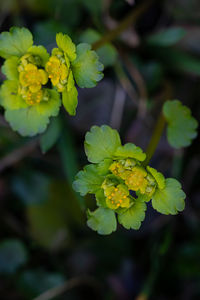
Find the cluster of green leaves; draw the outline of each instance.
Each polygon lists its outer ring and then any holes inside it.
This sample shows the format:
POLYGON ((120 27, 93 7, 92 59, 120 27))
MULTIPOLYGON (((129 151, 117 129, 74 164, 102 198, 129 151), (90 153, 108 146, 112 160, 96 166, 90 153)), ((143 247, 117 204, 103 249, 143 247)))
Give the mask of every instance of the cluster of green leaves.
MULTIPOLYGON (((103 66, 99 61, 98 56, 95 51, 91 50, 91 45, 83 43, 76 46, 68 35, 60 33, 56 35, 57 48, 53 49, 51 58, 47 51, 43 46, 37 46, 33 45, 33 38, 31 32, 27 29, 14 27, 8 32, 2 32, 0 36, 0 54, 5 60, 2 71, 7 78, 1 86, 0 95, 0 104, 5 108, 5 118, 10 124, 13 130, 17 131, 24 136, 32 136, 44 132, 51 116, 57 116, 61 105, 60 92, 62 96, 62 102, 65 108, 70 115, 75 115, 78 101, 78 94, 75 83, 82 88, 90 88, 95 86, 103 77, 103 66), (47 65, 55 54, 60 64, 64 65, 64 70, 60 66, 52 70, 53 77, 58 72, 57 77, 62 79, 63 85, 61 90, 54 83, 52 88, 49 88, 49 82, 43 82, 42 92, 44 96, 39 103, 35 102, 34 105, 26 102, 19 91, 24 89, 20 85, 20 77, 19 70, 21 62, 24 61, 36 65, 39 71, 43 70, 47 70, 47 65), (63 80, 64 71, 68 73, 63 80)), ((27 89, 27 85, 24 87, 27 89)))
POLYGON ((131 143, 121 145, 120 137, 117 131, 106 125, 100 127, 96 126, 92 127, 90 132, 87 133, 85 139, 85 150, 88 160, 91 164, 85 166, 84 169, 77 174, 76 179, 73 184, 73 188, 83 196, 87 194, 94 194, 98 208, 92 212, 88 209, 88 219, 87 223, 89 227, 101 234, 109 234, 116 230, 117 226, 116 215, 117 214, 119 223, 123 225, 127 229, 139 229, 140 226, 145 217, 146 206, 146 202, 152 199, 152 205, 154 209, 163 214, 176 214, 184 209, 184 203, 185 195, 181 188, 181 184, 176 179, 170 178, 165 179, 163 175, 147 165, 146 169, 152 179, 155 183, 155 188, 150 196, 137 191, 135 197, 129 195, 131 200, 129 206, 122 208, 121 207, 114 209, 107 206, 105 191, 103 187, 106 179, 119 180, 110 172, 110 166, 115 162, 126 159, 133 159, 136 163, 140 164, 141 168, 145 168, 143 162, 147 156, 142 150, 142 149, 131 143))

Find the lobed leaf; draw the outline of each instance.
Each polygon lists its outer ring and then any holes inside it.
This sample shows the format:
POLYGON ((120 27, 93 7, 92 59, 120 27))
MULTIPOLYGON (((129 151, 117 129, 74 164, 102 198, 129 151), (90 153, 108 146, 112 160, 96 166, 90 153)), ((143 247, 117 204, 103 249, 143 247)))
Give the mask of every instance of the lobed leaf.
POLYGON ((88 131, 85 137, 85 151, 89 161, 93 163, 98 163, 105 159, 110 158, 112 158, 116 150, 120 145, 121 143, 119 135, 117 131, 113 129, 106 125, 102 125, 101 127, 95 126, 94 125, 91 129, 89 133, 88 131))
POLYGON ((83 170, 84 171, 80 171, 76 176, 76 180, 73 183, 73 187, 75 191, 80 193, 83 197, 84 196, 88 193, 96 193, 97 190, 99 190, 104 179, 104 177, 98 174, 98 171, 96 166, 91 164, 90 165, 86 165, 83 170))
POLYGON ((18 69, 19 58, 17 56, 13 56, 11 57, 6 60, 5 61, 1 69, 2 73, 8 78, 6 79, 13 80, 18 80, 19 76, 19 73, 17 67, 18 69))
POLYGON ((113 211, 109 209, 100 207, 93 212, 92 212, 88 210, 88 218, 87 225, 92 229, 96 231, 100 234, 102 235, 106 235, 110 234, 114 231, 116 231, 117 225, 116 219, 114 211, 113 211))
POLYGON ((6 110, 5 113, 5 118, 9 123, 13 130, 18 132, 19 133, 23 136, 33 136, 40 133, 44 132, 49 122, 49 117, 44 115, 39 114, 34 106, 30 107, 29 107, 16 110, 6 110))
POLYGON ((186 196, 182 189, 181 188, 181 184, 175 179, 171 178, 167 178, 165 182, 166 182, 166 184, 165 188, 161 190, 159 189, 153 194, 152 199, 152 204, 153 208, 157 210, 159 212, 166 215, 170 214, 174 215, 183 210, 185 206, 185 204, 184 200, 186 196))
POLYGON ((12 56, 16 56, 20 57, 23 56, 32 45, 33 44, 33 40, 31 32, 28 29, 24 28, 12 27, 9 32, 2 32, 0 35, 0 56, 6 59, 12 56))
POLYGON ((77 46, 77 58, 72 63, 72 69, 75 80, 78 86, 82 88, 91 88, 95 86, 96 86, 97 82, 101 80, 103 78, 103 74, 102 72, 104 67, 103 66, 99 61, 98 54, 97 56, 96 52, 91 50, 91 46, 90 45, 85 43, 82 43, 77 46))
POLYGON ((121 214, 118 214, 118 219, 119 223, 125 227, 127 229, 136 229, 136 230, 140 228, 141 224, 145 217, 146 206, 145 202, 135 200, 134 204, 131 207, 121 214))
POLYGON ((181 102, 177 100, 173 100, 175 101, 166 101, 163 107, 163 113, 166 119, 168 124, 167 131, 167 135, 168 141, 172 147, 177 148, 186 147, 190 145, 192 141, 197 135, 197 131, 196 131, 198 124, 196 120, 196 119, 191 116, 191 112, 189 108, 181 104, 181 102))
POLYGON ((116 150, 114 154, 117 158, 134 158, 140 161, 144 161, 146 157, 146 154, 143 152, 141 148, 131 143, 128 143, 123 146, 119 146, 116 150))

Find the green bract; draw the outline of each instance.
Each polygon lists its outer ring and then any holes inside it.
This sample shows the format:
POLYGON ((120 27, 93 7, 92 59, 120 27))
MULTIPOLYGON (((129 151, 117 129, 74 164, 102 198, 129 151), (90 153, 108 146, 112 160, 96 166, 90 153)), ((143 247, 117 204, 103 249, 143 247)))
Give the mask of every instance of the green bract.
POLYGON ((120 224, 127 229, 138 229, 145 217, 146 206, 146 202, 152 199, 152 206, 159 212, 165 214, 175 214, 184 209, 184 203, 185 195, 181 188, 180 183, 176 180, 171 178, 165 179, 163 175, 153 168, 149 166, 145 167, 142 162, 145 160, 146 156, 142 149, 131 143, 121 145, 120 137, 117 131, 105 125, 99 127, 94 125, 86 135, 85 140, 85 151, 88 159, 92 164, 87 165, 84 169, 77 174, 76 179, 73 184, 73 188, 83 196, 87 194, 94 194, 98 208, 93 212, 88 211, 88 226, 100 234, 109 234, 116 230, 116 216, 120 224), (135 191, 136 196, 132 196, 135 191))
POLYGON ((191 112, 189 108, 181 104, 181 102, 177 100, 173 100, 175 101, 166 101, 163 107, 163 113, 166 119, 168 124, 167 129, 167 137, 169 142, 172 147, 177 148, 186 147, 190 145, 192 141, 197 135, 197 130, 196 130, 198 125, 197 121, 191 116, 191 112))
POLYGON ((6 59, 2 67, 2 71, 7 78, 2 85, 0 91, 0 104, 5 108, 5 117, 13 129, 24 136, 32 136, 43 132, 46 128, 50 117, 58 115, 61 103, 59 92, 62 96, 62 102, 65 108, 70 115, 75 115, 78 101, 78 93, 75 82, 81 87, 94 87, 103 76, 102 72, 103 66, 99 61, 96 53, 90 49, 90 45, 86 44, 80 44, 76 47, 68 35, 60 33, 56 35, 57 48, 52 49, 51 57, 43 46, 34 46, 32 35, 28 29, 14 27, 8 32, 4 32, 0 34, 0 56, 6 59), (53 87, 49 89, 49 79, 53 87))

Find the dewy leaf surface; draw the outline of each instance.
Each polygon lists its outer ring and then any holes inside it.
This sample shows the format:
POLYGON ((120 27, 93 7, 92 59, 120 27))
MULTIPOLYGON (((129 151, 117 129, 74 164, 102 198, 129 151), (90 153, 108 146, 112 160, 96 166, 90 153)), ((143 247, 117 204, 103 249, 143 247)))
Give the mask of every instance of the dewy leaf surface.
POLYGON ((196 119, 191 116, 191 112, 189 108, 181 104, 181 102, 177 100, 173 100, 175 101, 166 101, 163 107, 163 113, 166 119, 168 124, 167 131, 167 136, 169 144, 173 147, 176 148, 186 147, 190 145, 192 141, 197 135, 197 131, 196 131, 198 124, 196 120, 196 119))
POLYGON ((19 57, 25 54, 29 48, 30 47, 32 46, 33 42, 32 34, 31 33, 28 29, 24 28, 11 27, 10 32, 2 32, 0 35, 0 56, 6 59, 10 57, 11 56, 17 56, 19 57))
POLYGON ((99 234, 104 235, 110 234, 114 231, 116 231, 117 225, 116 219, 114 211, 113 211, 109 209, 100 207, 101 208, 96 209, 94 212, 88 211, 88 218, 87 225, 92 229, 98 232, 99 234))
POLYGON ((145 217, 146 206, 145 202, 141 201, 135 201, 135 203, 128 209, 123 213, 118 215, 118 220, 121 225, 122 225, 127 229, 134 229, 136 230, 140 228, 141 224, 145 217))
POLYGON ((84 43, 77 45, 77 56, 76 60, 72 62, 72 68, 74 77, 76 82, 79 87, 84 88, 91 88, 95 86, 96 86, 97 82, 101 80, 103 77, 103 65, 99 62, 99 58, 95 51, 91 51, 91 45, 84 43))
POLYGON ((97 167, 96 166, 91 164, 92 165, 86 165, 83 170, 84 171, 81 171, 77 174, 76 179, 73 184, 73 186, 74 190, 78 192, 83 196, 84 196, 88 193, 96 193, 96 191, 100 188, 102 183, 104 179, 104 177, 100 176, 98 173, 97 167))
POLYGON ((112 157, 116 150, 121 144, 120 138, 118 132, 115 130, 106 125, 100 126, 102 127, 94 126, 92 127, 90 132, 87 133, 85 139, 85 151, 89 161, 93 163, 98 163, 107 158, 112 158, 112 157))
POLYGON ((175 179, 171 178, 167 178, 166 181, 166 185, 164 189, 160 190, 159 189, 153 194, 152 199, 152 204, 153 208, 159 212, 167 215, 170 214, 174 215, 183 210, 185 206, 185 204, 184 200, 186 196, 182 189, 181 188, 181 184, 175 179))

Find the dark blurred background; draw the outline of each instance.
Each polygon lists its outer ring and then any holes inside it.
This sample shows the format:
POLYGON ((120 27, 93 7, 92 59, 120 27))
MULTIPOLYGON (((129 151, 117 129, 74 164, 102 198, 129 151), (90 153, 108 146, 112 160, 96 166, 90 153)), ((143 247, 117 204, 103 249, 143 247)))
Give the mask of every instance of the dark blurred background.
MULTIPOLYGON (((101 236, 89 229, 86 224, 86 207, 95 208, 95 200, 91 197, 84 199, 73 192, 71 185, 75 175, 87 162, 83 146, 85 132, 93 125, 107 124, 118 129, 124 142, 133 142, 145 150, 149 141, 163 102, 168 99, 178 99, 190 108, 195 118, 199 119, 200 113, 200 0, 155 1, 141 14, 137 20, 110 44, 98 49, 98 53, 105 66, 104 78, 95 88, 79 90, 79 102, 77 115, 70 118, 64 110, 57 119, 53 119, 47 131, 42 137, 24 138, 13 132, 4 119, 2 108, 0 118, 0 295, 1 300, 51 299, 64 300, 94 299, 143 300, 151 299, 166 300, 179 300, 200 299, 200 187, 198 179, 200 174, 199 145, 197 137, 187 149, 175 150, 170 147, 164 133, 150 164, 168 177, 174 177, 180 180, 187 195, 185 210, 177 216, 165 216, 155 212, 149 204, 145 219, 139 231, 127 231, 119 226, 117 231, 109 236, 101 236), (49 149, 48 153, 42 154, 40 147, 44 152, 49 149), (41 294, 48 290, 49 294, 41 294)), ((137 10, 140 5, 149 1, 123 0, 0 0, 0 31, 8 30, 12 26, 25 26, 33 32, 35 44, 43 44, 50 51, 55 45, 55 33, 60 32, 69 34, 75 43, 82 41, 93 43, 119 23, 132 10, 137 10)), ((0 81, 3 82, 4 76, 0 73, 0 81)))

